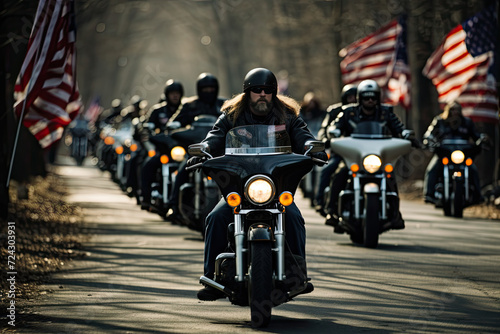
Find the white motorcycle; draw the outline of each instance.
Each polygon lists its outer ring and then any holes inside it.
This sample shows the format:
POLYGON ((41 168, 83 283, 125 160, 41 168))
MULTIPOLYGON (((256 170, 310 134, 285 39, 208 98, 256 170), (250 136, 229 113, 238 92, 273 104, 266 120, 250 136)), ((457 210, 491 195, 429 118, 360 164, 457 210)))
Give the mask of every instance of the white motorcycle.
POLYGON ((349 175, 346 188, 340 192, 338 199, 338 222, 334 224, 334 233, 348 233, 353 242, 362 244, 367 247, 374 248, 378 247, 379 234, 394 228, 401 228, 393 225, 394 216, 399 218, 399 201, 398 194, 395 188, 396 176, 394 172, 395 164, 399 157, 409 152, 411 148, 411 142, 405 139, 393 138, 389 135, 385 135, 383 131, 383 124, 376 122, 364 122, 358 124, 351 137, 331 139, 331 150, 342 156, 347 167, 349 175))

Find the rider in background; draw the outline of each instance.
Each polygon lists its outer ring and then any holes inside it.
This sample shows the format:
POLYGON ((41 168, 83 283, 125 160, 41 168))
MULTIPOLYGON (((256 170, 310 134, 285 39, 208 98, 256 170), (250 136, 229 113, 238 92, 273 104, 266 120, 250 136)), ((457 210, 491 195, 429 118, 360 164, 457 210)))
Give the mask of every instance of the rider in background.
MULTIPOLYGON (((184 94, 184 90, 183 85, 179 82, 171 79, 166 82, 162 98, 163 101, 154 105, 149 112, 147 123, 153 123, 155 128, 154 131, 157 134, 161 133, 167 130, 166 124, 182 105, 181 101, 184 94)), ((146 210, 152 210, 151 205, 151 184, 153 183, 155 176, 155 171, 161 167, 161 155, 158 151, 157 154, 146 162, 143 166, 141 172, 141 209, 146 210)))
MULTIPOLYGON (((243 85, 243 92, 229 100, 223 105, 223 113, 207 136, 203 141, 207 143, 213 156, 220 156, 224 154, 226 133, 233 127, 256 124, 273 125, 285 125, 291 140, 293 153, 304 154, 304 145, 307 140, 315 140, 303 119, 299 116, 300 106, 296 101, 289 97, 277 94, 278 88, 276 76, 266 68, 255 68, 246 74, 243 85)), ((206 219, 205 228, 204 275, 210 279, 214 278, 216 256, 225 250, 227 243, 227 226, 233 221, 233 210, 222 198, 206 219)), ((297 206, 294 202, 292 205, 288 206, 285 214, 286 240, 293 254, 301 255, 305 260, 305 222, 297 206)), ((215 300, 226 296, 222 292, 209 286, 198 291, 198 299, 203 300, 215 300)), ((325 151, 313 154, 313 156, 324 161, 328 160, 325 151)), ((201 161, 200 157, 193 157, 188 161, 188 165, 194 165, 201 161)), ((304 293, 311 292, 314 287, 309 283, 304 293)))
MULTIPOLYGON (((199 75, 196 83, 197 95, 186 99, 183 105, 172 117, 168 124, 169 127, 176 128, 185 127, 191 124, 195 121, 196 116, 203 115, 212 115, 218 117, 221 113, 221 108, 225 100, 218 97, 219 91, 219 83, 217 78, 211 73, 204 72, 199 75)), ((183 219, 178 207, 179 195, 180 187, 188 181, 189 174, 185 169, 187 160, 184 160, 179 167, 169 202, 173 204, 172 213, 165 218, 175 224, 183 224, 183 219)))
MULTIPOLYGON (((342 107, 342 110, 327 131, 335 137, 346 136, 350 136, 354 130, 356 124, 368 121, 374 121, 385 124, 386 131, 390 133, 393 137, 397 137, 411 140, 413 147, 420 147, 420 143, 415 139, 410 137, 411 131, 406 130, 405 126, 394 112, 392 106, 381 104, 381 93, 380 88, 374 80, 364 80, 357 86, 357 95, 358 103, 349 105, 342 107)), ((335 174, 332 181, 331 192, 332 203, 329 208, 330 213, 327 217, 326 224, 334 226, 338 221, 337 202, 340 191, 344 189, 347 183, 349 175, 349 170, 347 166, 344 166, 335 174)), ((404 229, 404 222, 399 211, 399 198, 395 197, 390 201, 395 201, 391 205, 394 209, 395 216, 389 218, 392 222, 392 229, 404 229)), ((387 185, 389 191, 397 192, 397 186, 395 178, 391 178, 387 185)))
MULTIPOLYGON (((342 107, 357 102, 357 86, 350 84, 344 86, 341 93, 341 102, 331 105, 327 109, 327 113, 323 120, 321 127, 318 133, 318 139, 325 143, 325 148, 330 148, 330 141, 327 134, 327 129, 342 110, 342 107)), ((329 185, 331 177, 337 169, 343 157, 335 153, 331 153, 329 164, 323 167, 321 171, 319 184, 315 199, 315 208, 321 215, 326 217, 327 214, 325 208, 325 196, 324 192, 327 186, 329 185)))
MULTIPOLYGON (((476 141, 481 138, 481 134, 476 131, 474 123, 470 118, 463 116, 461 105, 456 101, 452 101, 446 105, 442 113, 434 118, 432 122, 429 126, 423 137, 423 141, 424 145, 431 147, 445 139, 460 139, 476 141)), ((424 202, 436 204, 436 199, 434 195, 434 191, 439 177, 442 173, 443 169, 443 164, 436 154, 434 155, 427 167, 424 182, 424 202)), ((474 191, 472 195, 473 203, 480 203, 485 199, 481 196, 479 174, 477 168, 474 164, 470 166, 471 174, 474 186, 474 191)))

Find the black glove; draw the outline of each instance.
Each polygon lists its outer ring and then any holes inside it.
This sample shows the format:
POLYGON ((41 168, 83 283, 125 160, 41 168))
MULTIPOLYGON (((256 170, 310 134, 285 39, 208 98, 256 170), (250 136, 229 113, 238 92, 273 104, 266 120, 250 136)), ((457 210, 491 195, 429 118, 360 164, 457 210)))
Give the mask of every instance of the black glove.
POLYGON ((322 152, 316 152, 311 154, 311 157, 317 159, 321 160, 322 162, 315 160, 313 160, 316 165, 321 166, 327 164, 328 160, 328 156, 324 151, 322 152))
POLYGON ((411 141, 411 145, 412 147, 420 149, 422 146, 420 142, 420 141, 415 138, 410 137, 409 140, 411 141))
POLYGON ((195 165, 203 162, 207 160, 205 157, 201 157, 196 156, 189 158, 186 164, 186 167, 191 167, 195 165))

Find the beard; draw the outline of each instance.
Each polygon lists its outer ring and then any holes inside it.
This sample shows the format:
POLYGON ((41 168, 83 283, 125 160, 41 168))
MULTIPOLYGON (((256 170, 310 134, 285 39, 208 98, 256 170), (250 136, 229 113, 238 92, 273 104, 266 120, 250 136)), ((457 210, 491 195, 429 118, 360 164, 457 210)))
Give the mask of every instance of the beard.
POLYGON ((255 102, 251 102, 250 105, 254 113, 259 116, 264 116, 268 114, 271 110, 273 105, 272 102, 267 102, 267 101, 263 99, 259 99, 259 100, 255 102), (263 102, 265 103, 260 103, 263 102))

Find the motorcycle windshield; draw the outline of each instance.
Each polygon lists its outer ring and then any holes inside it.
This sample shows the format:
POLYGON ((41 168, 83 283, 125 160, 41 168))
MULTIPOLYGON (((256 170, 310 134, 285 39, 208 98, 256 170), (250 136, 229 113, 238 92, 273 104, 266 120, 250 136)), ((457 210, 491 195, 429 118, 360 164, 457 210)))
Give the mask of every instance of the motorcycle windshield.
POLYGON ((226 142, 225 155, 267 155, 292 153, 291 142, 288 134, 285 125, 248 125, 244 126, 236 127, 227 132, 226 138, 226 142))
POLYGON ((387 133, 386 122, 367 121, 361 122, 356 125, 350 137, 359 138, 365 138, 376 139, 391 138, 391 135, 387 133))

